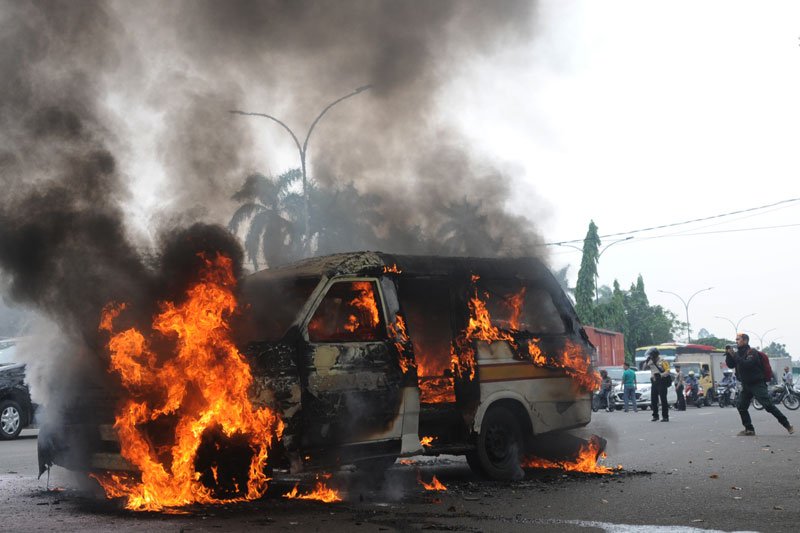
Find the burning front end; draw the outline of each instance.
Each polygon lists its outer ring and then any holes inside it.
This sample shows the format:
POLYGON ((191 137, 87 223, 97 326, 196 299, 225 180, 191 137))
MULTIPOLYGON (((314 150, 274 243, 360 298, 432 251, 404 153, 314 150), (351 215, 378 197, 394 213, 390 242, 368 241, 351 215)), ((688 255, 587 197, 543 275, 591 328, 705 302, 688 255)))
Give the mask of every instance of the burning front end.
MULTIPOLYGON (((590 364, 591 347, 572 306, 548 269, 535 258, 489 259, 407 256, 365 252, 322 257, 250 275, 235 289, 239 300, 220 304, 199 298, 195 315, 183 314, 183 304, 165 307, 153 328, 163 336, 173 336, 180 348, 174 360, 184 360, 188 369, 198 357, 204 363, 199 370, 187 370, 158 355, 158 339, 146 340, 115 324, 124 307, 109 307, 100 325, 108 330, 113 373, 124 385, 112 395, 101 387, 75 396, 75 408, 66 408, 63 424, 42 429, 38 459, 42 470, 53 464, 94 473, 109 494, 122 492, 148 474, 151 484, 165 482, 160 476, 179 476, 212 499, 258 496, 261 484, 251 482, 274 468, 296 471, 350 464, 365 469, 383 469, 400 456, 447 453, 465 454, 475 471, 498 480, 519 476, 521 457, 547 435, 586 425, 591 417, 590 394, 599 381, 590 364), (180 417, 190 403, 201 413, 187 421, 180 417), (230 334, 230 341, 216 336, 218 328, 230 334), (214 411, 207 408, 215 401, 226 403, 214 411)), ((217 286, 233 288, 233 281, 224 280, 217 286)))

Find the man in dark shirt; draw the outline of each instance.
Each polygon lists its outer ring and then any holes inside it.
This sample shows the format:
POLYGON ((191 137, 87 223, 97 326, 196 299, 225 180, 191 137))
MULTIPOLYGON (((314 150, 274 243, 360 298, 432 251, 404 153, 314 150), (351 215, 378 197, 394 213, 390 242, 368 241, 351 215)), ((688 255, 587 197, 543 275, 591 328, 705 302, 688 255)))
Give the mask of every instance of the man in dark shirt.
POLYGON ((737 435, 742 436, 754 436, 755 432, 749 413, 749 407, 753 396, 763 405, 765 410, 771 413, 790 434, 794 434, 794 429, 785 416, 772 402, 769 395, 766 382, 771 376, 771 370, 766 367, 769 363, 764 361, 761 353, 749 347, 749 336, 744 333, 738 333, 736 337, 737 350, 730 347, 726 347, 726 363, 729 368, 734 368, 737 377, 743 386, 738 409, 745 429, 737 435))

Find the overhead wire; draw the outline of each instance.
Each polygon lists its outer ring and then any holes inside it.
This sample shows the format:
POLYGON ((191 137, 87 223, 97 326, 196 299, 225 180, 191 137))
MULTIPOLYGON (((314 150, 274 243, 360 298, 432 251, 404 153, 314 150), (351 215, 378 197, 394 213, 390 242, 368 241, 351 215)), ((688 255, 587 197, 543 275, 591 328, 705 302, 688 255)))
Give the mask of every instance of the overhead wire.
MULTIPOLYGON (((625 232, 612 233, 598 236, 604 238, 631 235, 651 231, 673 227, 677 227, 705 221, 724 218, 745 213, 750 213, 780 206, 779 210, 791 204, 800 201, 800 198, 792 198, 777 202, 760 206, 695 219, 638 229, 625 232)), ((574 239, 545 243, 544 246, 555 246, 559 245, 583 242, 584 239, 574 239)), ((755 216, 765 213, 756 213, 748 216, 755 216)), ((739 217, 742 219, 747 217, 739 217)))

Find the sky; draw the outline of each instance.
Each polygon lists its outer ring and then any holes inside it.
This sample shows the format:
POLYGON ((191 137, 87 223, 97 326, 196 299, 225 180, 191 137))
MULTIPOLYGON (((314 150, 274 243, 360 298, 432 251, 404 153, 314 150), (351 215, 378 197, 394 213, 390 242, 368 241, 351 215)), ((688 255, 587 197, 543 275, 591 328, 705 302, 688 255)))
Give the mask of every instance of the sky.
MULTIPOLYGON (((800 4, 793 2, 579 2, 545 1, 539 13, 537 38, 526 48, 516 49, 475 70, 486 83, 458 84, 451 102, 466 110, 460 124, 477 146, 516 169, 515 193, 509 207, 538 225, 548 243, 565 242, 580 247, 592 219, 602 235, 622 234, 602 239, 598 270, 600 285, 611 285, 615 279, 626 289, 642 275, 651 304, 662 305, 686 321, 686 300, 693 334, 703 328, 715 336, 733 338, 736 324, 751 335, 751 345, 783 343, 795 359, 800 359, 800 325, 796 305, 800 292, 797 239, 800 228, 800 202, 788 202, 770 208, 664 229, 630 234, 635 238, 609 246, 636 230, 736 212, 799 198, 797 180, 800 170, 800 4)), ((573 285, 580 265, 581 251, 564 246, 549 246, 554 269, 569 265, 573 285)))

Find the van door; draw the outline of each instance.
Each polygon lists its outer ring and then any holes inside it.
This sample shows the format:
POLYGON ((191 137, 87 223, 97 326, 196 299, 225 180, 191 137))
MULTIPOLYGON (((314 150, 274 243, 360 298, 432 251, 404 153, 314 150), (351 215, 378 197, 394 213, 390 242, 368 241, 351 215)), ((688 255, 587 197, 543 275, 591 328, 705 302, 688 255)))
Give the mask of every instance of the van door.
POLYGON ((307 343, 302 350, 300 360, 303 366, 303 427, 302 448, 309 452, 321 449, 331 450, 341 445, 355 445, 381 442, 390 452, 399 453, 399 441, 402 428, 402 373, 399 366, 395 339, 389 337, 382 288, 377 278, 339 278, 330 281, 303 325, 303 336, 307 343))

